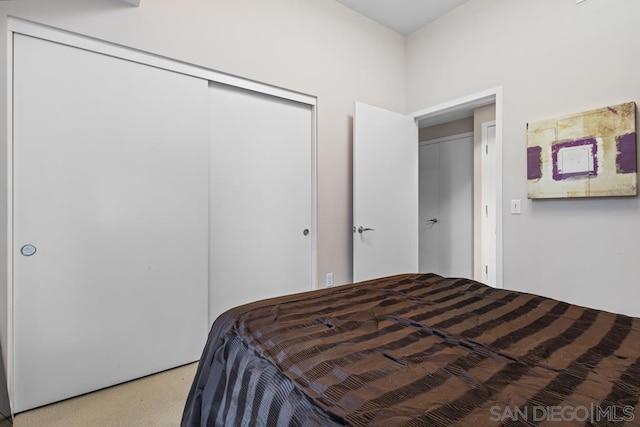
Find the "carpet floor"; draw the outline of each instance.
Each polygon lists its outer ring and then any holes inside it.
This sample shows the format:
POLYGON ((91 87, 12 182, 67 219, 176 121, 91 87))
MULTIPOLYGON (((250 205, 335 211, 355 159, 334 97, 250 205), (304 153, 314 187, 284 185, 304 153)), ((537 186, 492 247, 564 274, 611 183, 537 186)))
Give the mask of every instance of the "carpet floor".
POLYGON ((186 398, 197 368, 197 362, 181 367, 60 402, 17 414, 14 419, 14 427, 80 427, 143 426, 174 427, 179 426, 186 398))

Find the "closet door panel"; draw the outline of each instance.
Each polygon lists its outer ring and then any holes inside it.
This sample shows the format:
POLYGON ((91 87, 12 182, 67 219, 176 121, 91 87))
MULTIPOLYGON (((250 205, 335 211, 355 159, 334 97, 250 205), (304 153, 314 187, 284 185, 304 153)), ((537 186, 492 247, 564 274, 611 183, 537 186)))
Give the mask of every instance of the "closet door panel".
POLYGON ((237 305, 264 298, 311 290, 312 242, 312 164, 312 106, 217 83, 210 83, 211 165, 210 322, 225 310, 237 305))
POLYGON ((14 411, 18 412, 198 360, 207 335, 208 200, 208 110, 207 81, 76 48, 17 34, 14 39, 14 284, 14 364, 15 386, 14 411))

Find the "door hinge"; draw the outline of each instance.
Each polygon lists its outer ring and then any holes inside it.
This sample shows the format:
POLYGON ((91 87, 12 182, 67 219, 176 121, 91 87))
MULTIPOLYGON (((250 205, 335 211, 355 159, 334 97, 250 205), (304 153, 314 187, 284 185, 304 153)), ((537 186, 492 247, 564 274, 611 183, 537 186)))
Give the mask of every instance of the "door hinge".
POLYGON ((485 214, 488 218, 488 205, 485 205, 485 214))
POLYGON ((488 265, 485 265, 485 273, 488 277, 488 265))
POLYGON ((485 145, 485 151, 488 156, 488 145, 489 144, 485 145))

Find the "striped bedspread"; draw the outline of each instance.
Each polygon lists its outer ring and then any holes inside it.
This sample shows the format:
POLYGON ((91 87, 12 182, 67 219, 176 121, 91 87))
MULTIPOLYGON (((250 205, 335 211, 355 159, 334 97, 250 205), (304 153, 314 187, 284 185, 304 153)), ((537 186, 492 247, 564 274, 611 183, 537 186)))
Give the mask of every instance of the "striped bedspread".
POLYGON ((187 401, 182 426, 216 425, 220 426, 351 425, 356 426, 557 425, 640 425, 640 319, 586 308, 535 295, 492 288, 471 280, 412 274, 389 277, 366 282, 256 302, 224 313, 214 324, 187 401))

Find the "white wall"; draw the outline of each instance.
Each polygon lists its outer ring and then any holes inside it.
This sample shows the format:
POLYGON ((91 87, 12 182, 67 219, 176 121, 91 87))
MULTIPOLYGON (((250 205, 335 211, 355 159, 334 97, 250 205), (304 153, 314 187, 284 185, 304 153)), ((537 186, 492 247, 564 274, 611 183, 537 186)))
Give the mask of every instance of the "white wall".
MULTIPOLYGON (((333 272, 336 284, 351 282, 352 273, 352 179, 352 117, 353 101, 358 100, 396 111, 403 111, 405 103, 405 76, 404 37, 369 20, 334 1, 322 0, 179 0, 142 0, 139 9, 117 0, 21 0, 0 2, 0 81, 6 82, 7 15, 11 15, 251 79, 318 96, 319 254, 318 282, 322 285, 326 273, 333 272)), ((6 277, 5 253, 6 245, 5 227, 0 226, 0 277, 6 277)), ((0 147, 6 147, 6 102, 0 104, 0 147)), ((0 308, 0 340, 6 344, 6 311, 0 308)), ((0 176, 5 177, 6 149, 0 150, 0 176)), ((6 308, 6 286, 0 285, 0 306, 6 308)), ((6 223, 6 206, 0 206, 0 222, 6 223)), ((5 203, 6 184, 0 186, 0 203, 5 203)), ((6 84, 0 84, 0 99, 6 99, 6 84)))
POLYGON ((526 123, 627 101, 640 102, 640 81, 638 77, 640 44, 637 27, 640 5, 637 0, 589 0, 579 5, 573 0, 472 0, 409 37, 407 43, 407 111, 413 111, 502 85, 504 92, 503 176, 504 287, 536 293, 588 306, 640 316, 640 198, 527 201, 526 182, 526 123), (508 208, 510 199, 522 199, 522 215, 509 215, 508 208))

